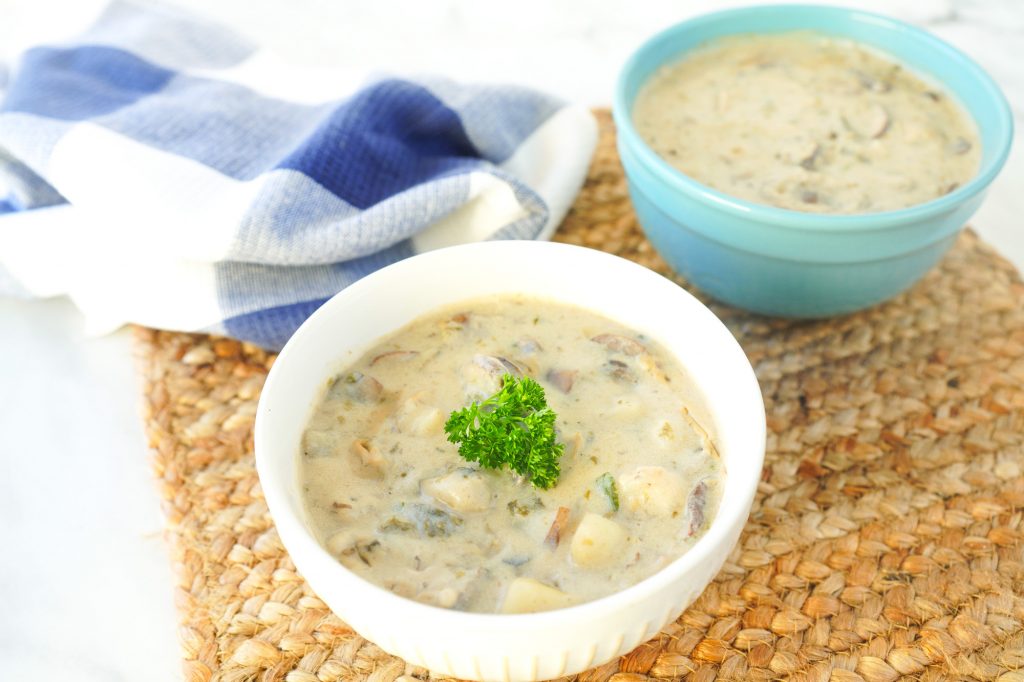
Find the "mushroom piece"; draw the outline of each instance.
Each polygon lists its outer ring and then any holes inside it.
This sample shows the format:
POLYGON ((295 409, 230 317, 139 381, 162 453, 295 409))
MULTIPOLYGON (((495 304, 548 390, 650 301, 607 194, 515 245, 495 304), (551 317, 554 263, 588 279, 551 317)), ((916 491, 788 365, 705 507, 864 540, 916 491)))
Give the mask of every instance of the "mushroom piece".
POLYGON ((563 393, 567 394, 571 391, 578 373, 576 370, 562 370, 550 369, 545 376, 546 380, 563 393))
POLYGON ((691 492, 688 498, 686 507, 689 518, 689 523, 688 536, 694 536, 704 525, 706 516, 705 511, 707 499, 707 486, 705 482, 701 480, 694 488, 691 492))
POLYGON ((531 337, 522 337, 512 345, 521 353, 529 355, 537 352, 543 350, 543 348, 537 340, 531 337))
POLYGON ((821 157, 823 149, 820 144, 814 144, 809 154, 804 155, 799 161, 799 165, 806 170, 813 171, 817 169, 817 164, 821 157))
POLYGON ((524 375, 524 370, 518 365, 505 357, 496 356, 476 355, 474 358, 474 363, 493 375, 501 376, 506 373, 512 374, 513 376, 520 377, 524 375))
POLYGON ((419 355, 419 351, 411 350, 395 350, 379 354, 373 358, 369 364, 372 367, 382 361, 398 360, 399 361, 406 361, 416 357, 419 355))
POLYGON ((567 449, 567 453, 571 459, 578 457, 582 454, 585 442, 584 439, 583 434, 577 431, 573 435, 567 442, 568 447, 567 449))
POLYGON ((351 554, 356 545, 361 545, 365 546, 372 542, 373 538, 358 530, 347 527, 336 532, 326 539, 325 545, 329 552, 335 556, 339 557, 345 554, 351 554))
POLYGON ((889 92, 893 86, 889 82, 875 77, 859 69, 855 69, 854 74, 864 89, 879 93, 889 92))
POLYGON ((632 384, 638 383, 638 378, 635 372, 625 363, 619 360, 611 359, 602 366, 602 370, 610 377, 614 380, 621 383, 632 384))
POLYGON ((554 519, 545 538, 544 542, 553 548, 557 546, 568 522, 570 511, 568 507, 559 507, 557 511, 554 519))
POLYGON ((595 336, 590 340, 605 346, 610 352, 618 352, 626 355, 633 356, 638 355, 646 351, 646 347, 640 342, 625 336, 615 334, 607 333, 595 336))
POLYGON ((869 139, 876 139, 885 134, 891 124, 891 118, 888 112, 880 104, 874 103, 865 108, 844 113, 842 119, 847 127, 858 136, 869 139))
POLYGON ((367 439, 355 439, 351 446, 351 452, 358 457, 361 464, 366 468, 374 470, 374 475, 382 475, 385 465, 385 461, 377 448, 367 439))
POLYGON ((817 191, 806 189, 801 189, 799 192, 799 196, 801 201, 806 204, 817 204, 819 201, 819 195, 817 191))
POLYGON ((475 355, 472 361, 464 365, 461 370, 463 391, 468 397, 488 397, 497 392, 502 386, 501 379, 506 373, 521 378, 525 373, 517 364, 503 357, 484 355, 475 355))
POLYGON ((821 147, 817 142, 801 137, 783 139, 779 141, 779 157, 786 162, 801 166, 807 170, 813 170, 821 152, 821 147))

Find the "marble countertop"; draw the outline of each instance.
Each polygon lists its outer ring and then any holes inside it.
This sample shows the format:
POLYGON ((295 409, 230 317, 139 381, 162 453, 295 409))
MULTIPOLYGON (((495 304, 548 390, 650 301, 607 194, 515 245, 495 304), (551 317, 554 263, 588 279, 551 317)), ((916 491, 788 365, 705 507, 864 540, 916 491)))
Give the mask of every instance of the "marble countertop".
MULTIPOLYGON (((129 334, 123 331, 103 338, 85 338, 78 313, 67 300, 21 301, 0 299, 0 548, 0 602, 0 680, 74 679, 79 682, 160 681, 181 679, 173 602, 173 575, 161 534, 158 500, 149 470, 129 334)), ((623 0, 522 0, 514 5, 456 0, 384 0, 368 3, 303 0, 172 0, 231 24, 298 63, 345 66, 373 71, 442 73, 459 79, 524 83, 593 105, 608 104, 616 71, 630 51, 651 32, 690 15, 738 3, 707 0, 627 2, 623 0)), ((929 28, 980 62, 1002 86, 1011 102, 1019 131, 1024 120, 1024 67, 1019 46, 1024 43, 1024 4, 1018 0, 867 0, 843 3, 890 14, 929 28)), ((1019 143, 973 223, 981 234, 1019 267, 1024 267, 1024 235, 1019 228, 1024 209, 1024 154, 1019 143)), ((41 25, 66 32, 95 0, 0 0, 0 57, 6 57, 41 25)))

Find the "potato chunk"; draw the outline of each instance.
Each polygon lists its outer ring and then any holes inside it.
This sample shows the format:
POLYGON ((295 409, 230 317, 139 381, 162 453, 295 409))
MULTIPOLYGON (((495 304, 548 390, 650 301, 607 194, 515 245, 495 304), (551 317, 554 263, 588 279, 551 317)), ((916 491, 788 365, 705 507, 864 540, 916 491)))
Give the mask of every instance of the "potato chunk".
POLYGON ((530 613, 568 607, 574 603, 573 597, 557 589, 530 578, 518 577, 511 582, 507 590, 501 608, 501 613, 511 614, 522 613, 530 613))
POLYGON ((431 404, 429 398, 425 392, 420 392, 404 400, 401 405, 396 415, 398 428, 401 432, 417 436, 429 435, 440 431, 444 422, 444 417, 440 410, 431 404))
POLYGON ((594 513, 587 513, 580 522, 573 536, 570 548, 573 561, 579 566, 587 568, 598 568, 611 565, 620 557, 627 538, 625 530, 616 522, 594 513))
POLYGON ((471 512, 484 510, 490 507, 491 499, 491 491, 481 474, 471 469, 461 468, 439 477, 424 480, 421 484, 421 491, 457 511, 471 512))
POLYGON ((402 421, 402 429, 407 433, 418 436, 423 436, 438 432, 444 424, 444 416, 438 408, 429 406, 407 413, 402 421))
POLYGON ((620 476, 618 481, 622 507, 631 513, 652 516, 670 516, 681 509, 686 499, 686 491, 682 477, 659 466, 642 466, 627 474, 620 476))

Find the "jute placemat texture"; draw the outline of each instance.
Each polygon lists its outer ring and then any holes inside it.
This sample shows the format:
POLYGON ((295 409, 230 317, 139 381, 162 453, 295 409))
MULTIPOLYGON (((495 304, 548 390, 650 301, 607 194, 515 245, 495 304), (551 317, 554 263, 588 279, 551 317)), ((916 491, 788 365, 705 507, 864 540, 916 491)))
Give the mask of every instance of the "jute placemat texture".
MULTIPOLYGON (((738 338, 756 370, 766 401, 769 432, 765 468, 751 519, 724 569, 693 606, 656 638, 610 663, 577 676, 581 682, 644 682, 648 679, 773 679, 859 681, 974 679, 1024 682, 1024 290, 1015 269, 967 231, 941 265, 906 295, 863 313, 821 322, 772 321, 708 302, 738 338)), ((252 453, 252 427, 259 391, 274 356, 232 340, 139 329, 139 353, 145 378, 146 421, 176 570, 185 680, 321 682, 352 680, 391 682, 403 674, 426 679, 427 671, 406 664, 359 637, 327 609, 300 577, 280 542, 260 491, 252 453)), ((608 113, 600 111, 601 141, 584 189, 555 239, 603 249, 668 272, 636 227, 614 146, 614 134, 608 113)))

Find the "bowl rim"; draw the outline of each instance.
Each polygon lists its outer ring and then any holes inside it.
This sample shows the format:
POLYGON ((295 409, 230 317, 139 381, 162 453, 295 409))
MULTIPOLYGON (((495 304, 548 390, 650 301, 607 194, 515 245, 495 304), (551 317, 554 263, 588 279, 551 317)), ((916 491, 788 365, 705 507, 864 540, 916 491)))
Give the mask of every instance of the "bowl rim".
MULTIPOLYGON (((265 481, 263 473, 270 467, 267 439, 267 421, 279 391, 275 388, 309 336, 347 299, 370 294, 379 273, 401 271, 412 261, 438 260, 456 250, 465 251, 471 258, 474 252, 489 251, 548 249, 562 251, 563 259, 586 258, 604 260, 609 265, 635 270, 640 277, 647 278, 651 287, 676 290, 672 295, 688 300, 688 307, 704 319, 701 329, 717 329, 736 360, 742 359, 746 367, 738 367, 745 384, 740 390, 756 402, 762 418, 750 426, 752 441, 757 444, 757 466, 745 471, 728 473, 750 488, 751 502, 756 492, 764 462, 767 428, 763 398, 755 373, 738 342, 721 320, 693 295, 667 278, 637 263, 615 255, 582 246, 534 240, 502 240, 457 245, 422 253, 392 264, 353 283, 328 300, 303 323, 281 351, 267 376, 257 409, 254 437, 256 467, 272 518, 287 549, 293 544, 307 560, 334 572, 344 582, 373 597, 386 610, 400 610, 419 622, 429 622, 438 627, 475 628, 490 631, 506 626, 520 628, 531 626, 539 629, 563 626, 627 608, 645 596, 659 592, 691 572, 696 565, 706 560, 728 536, 729 528, 734 524, 746 525, 750 510, 750 504, 738 505, 716 513, 707 532, 683 554, 646 579, 603 597, 560 609, 520 614, 466 612, 425 604, 396 594, 366 579, 342 565, 317 541, 300 517, 293 513, 288 502, 287 482, 273 478, 265 481), (266 403, 263 396, 272 396, 266 403)), ((556 293, 545 295, 553 301, 561 300, 556 293)), ((302 572, 298 559, 295 566, 302 572)))
MULTIPOLYGON (((673 189, 732 214, 776 226, 806 231, 881 230, 922 221, 941 213, 949 211, 985 189, 996 177, 1004 165, 1010 152, 1014 129, 1012 112, 1004 93, 984 69, 964 53, 930 32, 889 16, 848 7, 812 4, 770 4, 735 8, 701 14, 663 29, 650 36, 633 51, 621 69, 615 87, 612 106, 620 151, 625 147, 673 189), (854 21, 909 33, 946 62, 957 64, 977 80, 985 92, 999 124, 996 151, 968 182, 946 195, 904 208, 877 212, 847 214, 809 213, 762 204, 738 198, 699 182, 676 169, 654 152, 640 136, 632 122, 632 102, 627 95, 630 81, 648 52, 667 37, 746 15, 796 15, 810 10, 821 15, 844 16, 854 21)), ((658 66, 679 59, 687 50, 675 53, 658 66)), ((758 33, 754 31, 736 31, 737 34, 758 33)), ((926 73, 941 83, 936 73, 926 73)), ((828 34, 825 30, 806 29, 828 34)))

